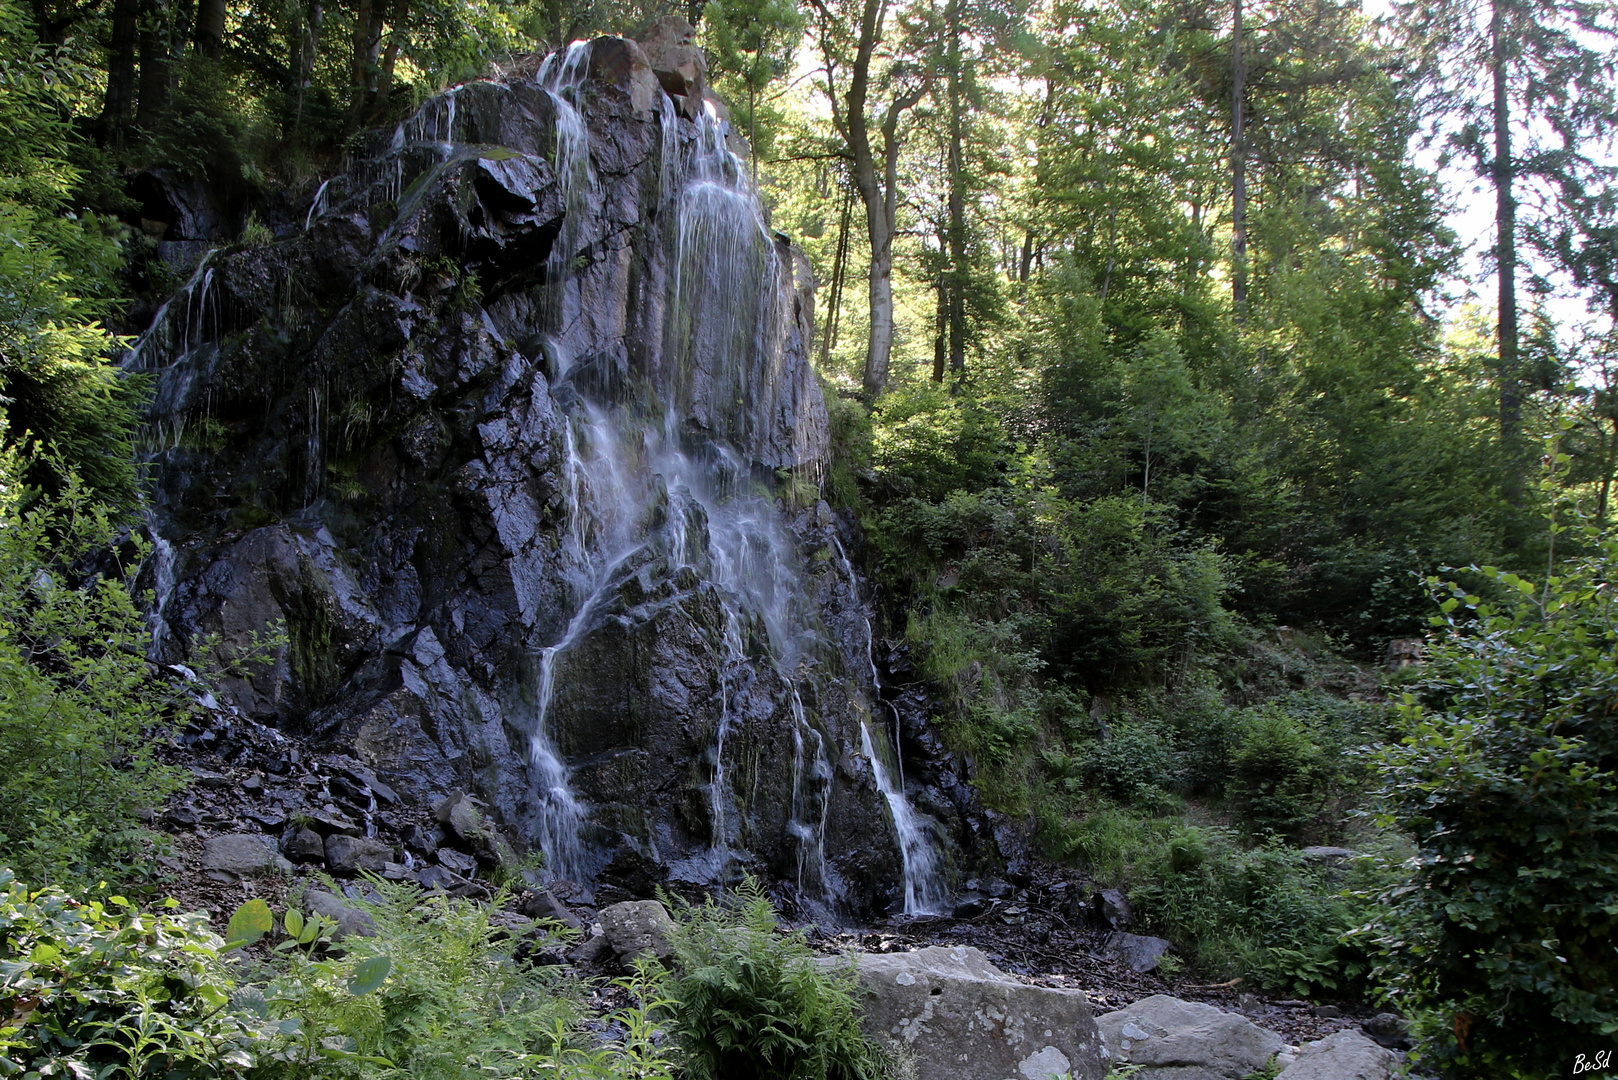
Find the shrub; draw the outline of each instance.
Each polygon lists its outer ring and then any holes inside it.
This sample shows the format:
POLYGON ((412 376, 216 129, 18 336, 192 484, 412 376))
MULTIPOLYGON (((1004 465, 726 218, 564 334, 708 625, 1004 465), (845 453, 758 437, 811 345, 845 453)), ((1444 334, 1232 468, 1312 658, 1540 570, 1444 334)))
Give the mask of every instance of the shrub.
POLYGON ((551 1080, 672 1080, 672 1064, 653 1014, 661 1008, 662 971, 646 968, 617 986, 629 1003, 601 1018, 594 1033, 580 1022, 582 989, 557 968, 531 967, 517 959, 517 942, 495 929, 489 907, 374 881, 377 902, 352 901, 372 915, 377 936, 345 940, 345 952, 328 949, 327 924, 289 909, 277 923, 263 899, 246 902, 231 918, 227 942, 209 931, 205 915, 145 914, 119 896, 81 904, 55 888, 31 894, 4 869, 0 872, 0 1055, 0 1075, 97 1077, 112 1080, 270 1080, 326 1077, 347 1080, 461 1080, 537 1076, 551 1080), (226 962, 225 956, 268 935, 275 943, 254 962, 226 962))
POLYGON ((1327 773, 1323 753, 1300 722, 1280 711, 1266 708, 1253 717, 1231 759, 1232 775, 1226 790, 1243 827, 1257 836, 1277 835, 1297 839, 1325 806, 1327 773))
POLYGON ((1093 785, 1112 797, 1150 810, 1162 807, 1168 800, 1168 789, 1174 782, 1173 761, 1170 749, 1155 726, 1147 723, 1117 722, 1110 738, 1089 744, 1084 748, 1083 767, 1087 778, 1093 785))
POLYGON ((1427 1056, 1455 1076, 1548 1076, 1567 1068, 1572 1048, 1607 1046, 1618 1029, 1618 858, 1618 723, 1618 610, 1611 583, 1618 566, 1618 537, 1591 534, 1586 556, 1539 585, 1486 566, 1481 572, 1517 599, 1494 606, 1454 585, 1441 605, 1447 633, 1432 649, 1432 679, 1421 697, 1406 695, 1399 710, 1408 734, 1384 754, 1383 810, 1420 846, 1411 887, 1393 891, 1377 932, 1392 1003, 1428 1016, 1427 1056))
POLYGON ((0 462, 0 844, 14 868, 34 882, 80 886, 135 871, 129 861, 140 843, 139 810, 158 805, 179 785, 179 774, 154 759, 152 732, 161 728, 170 698, 168 687, 154 678, 145 659, 147 632, 122 574, 133 568, 111 562, 108 576, 88 572, 88 567, 108 558, 116 531, 109 513, 73 478, 58 498, 41 500, 26 514, 18 508, 16 474, 9 459, 0 462))
POLYGON ((143 913, 120 896, 80 903, 54 887, 31 893, 8 870, 0 869, 0 1054, 0 1073, 34 1076, 114 1077, 124 1080, 219 1077, 253 1063, 253 1048, 262 1035, 255 1015, 230 1005, 232 982, 218 955, 223 941, 210 931, 203 914, 143 913))
POLYGON ((756 881, 750 878, 737 890, 735 911, 723 910, 710 899, 699 907, 676 905, 680 915, 674 943, 678 971, 671 985, 672 1010, 689 1074, 695 1080, 748 1080, 765 1075, 780 1080, 874 1080, 884 1074, 884 1055, 861 1036, 856 1005, 857 986, 852 973, 819 967, 801 932, 777 934, 775 912, 756 881))
POLYGON ((266 1015, 291 1023, 290 1038, 258 1069, 257 1077, 364 1076, 378 1080, 466 1080, 507 1077, 668 1077, 670 1064, 656 1047, 648 1010, 661 981, 649 970, 625 985, 635 1003, 608 1018, 604 1026, 621 1034, 603 1047, 582 1036, 579 987, 559 967, 532 966, 517 959, 518 942, 491 919, 504 895, 486 904, 420 892, 412 886, 371 881, 371 900, 350 901, 372 916, 376 936, 346 939, 342 956, 323 955, 313 947, 319 942, 293 911, 283 921, 285 958, 271 969, 259 995, 266 1015), (368 993, 360 979, 379 970, 385 974, 368 993))

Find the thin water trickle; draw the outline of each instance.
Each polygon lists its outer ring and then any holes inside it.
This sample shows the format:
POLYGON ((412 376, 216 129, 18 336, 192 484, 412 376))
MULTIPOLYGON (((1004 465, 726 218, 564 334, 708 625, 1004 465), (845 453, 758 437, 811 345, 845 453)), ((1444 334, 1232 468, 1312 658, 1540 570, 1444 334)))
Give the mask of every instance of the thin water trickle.
POLYGON ((176 553, 171 543, 155 530, 152 513, 147 512, 148 531, 152 538, 152 549, 148 557, 152 574, 153 606, 145 618, 150 637, 147 653, 149 659, 159 662, 169 628, 166 618, 166 610, 176 586, 176 553))
MULTIPOLYGON (((870 761, 877 786, 886 799, 899 843, 903 865, 906 914, 934 914, 944 909, 948 888, 938 847, 927 827, 929 820, 915 810, 905 792, 901 738, 900 716, 897 708, 882 698, 882 679, 874 657, 874 634, 869 617, 861 617, 865 632, 864 650, 871 677, 872 699, 878 707, 886 705, 893 718, 891 749, 892 767, 885 760, 886 742, 873 737, 870 724, 862 718, 861 733, 864 756, 870 761)), ((831 544, 851 589, 857 587, 858 578, 842 544, 834 533, 831 544)))
POLYGON ((309 230, 315 218, 321 216, 326 212, 325 199, 328 188, 332 180, 329 178, 321 182, 307 212, 304 228, 305 233, 309 230))

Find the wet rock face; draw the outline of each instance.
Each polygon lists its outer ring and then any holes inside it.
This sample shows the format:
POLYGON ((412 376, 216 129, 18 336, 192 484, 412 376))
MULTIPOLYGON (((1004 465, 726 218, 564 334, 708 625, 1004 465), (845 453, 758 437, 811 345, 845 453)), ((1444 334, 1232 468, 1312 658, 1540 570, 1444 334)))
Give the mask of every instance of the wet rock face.
POLYGON ((1054 1076, 1099 1080, 1108 1072, 1097 1028, 1084 992, 1025 985, 994 967, 978 949, 960 946, 929 948, 903 953, 861 955, 855 960, 859 981, 866 994, 862 1024, 868 1038, 899 1044, 915 1056, 919 1080, 977 1080, 981 1078, 1042 1080, 1054 1076))
MULTIPOLYGON (((224 706, 357 759, 405 806, 432 807, 454 792, 474 793, 495 837, 519 856, 555 828, 558 804, 538 763, 553 753, 580 805, 581 872, 715 880, 750 868, 794 884, 805 899, 870 910, 902 904, 902 860, 887 802, 862 747, 862 722, 874 708, 868 611, 839 535, 849 526, 811 496, 830 453, 825 403, 808 360, 814 293, 806 259, 764 226, 709 114, 689 120, 664 95, 671 78, 700 98, 702 72, 675 28, 648 46, 607 38, 524 81, 473 83, 441 96, 321 188, 302 225, 268 245, 214 252, 126 361, 156 382, 147 436, 156 484, 152 520, 158 647, 164 661, 214 664, 224 706), (769 494, 787 476, 800 506, 769 494)), ((932 798, 939 837, 960 830, 948 799, 932 798)), ((905 762, 918 797, 935 784, 923 762, 905 762)))

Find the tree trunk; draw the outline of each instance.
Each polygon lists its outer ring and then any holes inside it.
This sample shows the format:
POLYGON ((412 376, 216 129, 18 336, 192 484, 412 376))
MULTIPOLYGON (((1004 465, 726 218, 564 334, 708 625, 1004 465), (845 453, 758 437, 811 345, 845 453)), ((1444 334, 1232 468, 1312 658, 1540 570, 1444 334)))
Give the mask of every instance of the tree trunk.
MULTIPOLYGON (((966 296, 969 274, 965 212, 965 181, 963 161, 964 123, 964 100, 962 92, 963 65, 959 11, 960 0, 950 0, 946 12, 948 38, 946 56, 948 84, 947 91, 949 116, 948 193, 948 303, 947 310, 949 369, 953 378, 959 380, 965 375, 966 296)), ((941 373, 935 377, 942 382, 941 373)))
POLYGON ((942 269, 936 284, 936 298, 934 340, 934 353, 931 380, 936 383, 943 383, 945 375, 948 352, 948 342, 951 323, 951 290, 948 268, 942 269))
POLYGON ((821 363, 823 367, 828 365, 832 349, 836 346, 840 323, 840 316, 848 256, 853 196, 850 192, 844 196, 837 241, 835 251, 825 321, 822 332, 821 363))
POLYGON ((200 0, 197 14, 196 31, 196 45, 198 53, 206 59, 216 61, 222 58, 226 23, 226 0, 200 0))
POLYGON ((894 329, 892 283, 892 224, 885 211, 884 201, 879 192, 866 197, 867 227, 871 242, 871 251, 868 295, 869 299, 870 321, 867 353, 862 382, 866 397, 873 401, 883 393, 887 382, 894 329))
POLYGON ((882 393, 887 381, 893 329, 891 274, 891 227, 871 145, 867 109, 871 61, 880 38, 884 0, 864 0, 857 51, 847 98, 847 134, 853 161, 855 186, 865 206, 870 250, 869 297, 870 318, 868 344, 862 382, 865 396, 872 401, 882 393))
MULTIPOLYGON (((1491 74, 1493 94, 1494 156, 1491 172, 1496 198, 1497 238, 1499 426, 1503 461, 1502 496, 1513 513, 1524 507, 1526 456, 1521 445, 1522 388, 1519 367, 1519 337, 1515 288, 1516 258, 1515 222, 1516 206, 1513 193, 1514 165, 1511 152, 1508 45, 1503 24, 1502 0, 1492 0, 1490 27, 1491 74)), ((1524 538, 1515 512, 1508 519, 1504 540, 1508 551, 1521 550, 1524 538)))
POLYGON ((1243 53, 1243 15, 1242 0, 1233 0, 1232 79, 1232 138, 1231 155, 1232 189, 1232 296, 1235 320, 1240 323, 1245 319, 1247 300, 1247 247, 1245 151, 1245 59, 1243 53))
POLYGON ((392 30, 388 35, 388 43, 382 59, 376 88, 369 112, 369 122, 374 123, 382 121, 386 115, 394 77, 398 53, 407 33, 406 27, 409 11, 409 0, 396 0, 391 17, 392 30))
POLYGON ((354 26, 351 71, 351 95, 349 109, 349 128, 356 131, 363 123, 368 111, 371 93, 375 87, 382 32, 382 12, 375 0, 358 0, 354 26))
POLYGON ((135 115, 137 84, 136 62, 140 19, 139 0, 115 0, 111 29, 107 84, 101 121, 102 135, 109 144, 120 144, 135 115))
POLYGON ((151 131, 167 110, 171 86, 175 29, 174 14, 167 0, 145 0, 142 6, 139 29, 139 102, 136 123, 144 131, 151 131))
POLYGON ((303 112, 308 93, 313 83, 313 71, 318 55, 324 16, 324 0, 306 0, 294 71, 297 82, 297 102, 294 123, 294 131, 300 130, 303 112))

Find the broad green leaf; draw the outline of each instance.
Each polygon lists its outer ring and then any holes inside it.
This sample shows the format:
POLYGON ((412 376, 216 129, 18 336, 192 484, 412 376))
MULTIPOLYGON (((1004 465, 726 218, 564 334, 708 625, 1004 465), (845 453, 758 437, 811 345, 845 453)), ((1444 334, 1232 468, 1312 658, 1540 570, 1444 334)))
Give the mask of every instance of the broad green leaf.
POLYGON ((384 955, 367 959, 358 964, 347 985, 349 992, 355 996, 363 996, 376 990, 382 985, 391 970, 391 960, 384 955))
POLYGON ((267 903, 262 898, 254 898, 239 906, 230 919, 226 932, 227 949, 237 948, 255 942, 270 932, 274 926, 274 918, 267 903))
POLYGON ((302 914, 296 909, 289 909, 284 916, 284 924, 287 935, 294 938, 300 938, 304 928, 304 920, 302 914))

